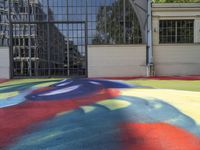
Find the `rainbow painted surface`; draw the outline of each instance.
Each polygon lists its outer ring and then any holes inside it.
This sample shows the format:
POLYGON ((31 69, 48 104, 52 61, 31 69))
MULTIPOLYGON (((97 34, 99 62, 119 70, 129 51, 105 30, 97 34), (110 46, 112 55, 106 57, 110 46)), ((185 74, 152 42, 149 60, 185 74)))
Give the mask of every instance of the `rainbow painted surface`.
POLYGON ((0 86, 0 149, 19 150, 89 150, 183 150, 200 150, 200 106, 200 92, 184 91, 164 89, 152 89, 134 85, 127 84, 121 81, 86 79, 67 79, 61 80, 35 80, 23 81, 23 80, 1 83, 0 86))

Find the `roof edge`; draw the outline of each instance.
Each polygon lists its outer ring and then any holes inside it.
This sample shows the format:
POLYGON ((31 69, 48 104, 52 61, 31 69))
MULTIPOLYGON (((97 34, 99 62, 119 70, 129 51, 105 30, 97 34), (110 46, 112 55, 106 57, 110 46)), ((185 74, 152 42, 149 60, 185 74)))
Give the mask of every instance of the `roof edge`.
POLYGON ((200 3, 153 3, 152 7, 155 8, 200 8, 200 3))

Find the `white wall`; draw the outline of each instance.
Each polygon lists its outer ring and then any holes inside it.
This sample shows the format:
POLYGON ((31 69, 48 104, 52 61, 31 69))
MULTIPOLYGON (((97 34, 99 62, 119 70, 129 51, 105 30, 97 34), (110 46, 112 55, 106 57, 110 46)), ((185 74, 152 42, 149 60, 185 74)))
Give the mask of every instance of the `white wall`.
POLYGON ((146 66, 145 68, 146 60, 146 46, 144 45, 119 45, 111 46, 105 45, 107 46, 89 46, 88 49, 88 76, 91 77, 119 77, 140 76, 145 76, 146 74, 146 66))
POLYGON ((155 67, 155 71, 156 75, 200 75, 200 45, 198 44, 190 44, 192 45, 187 44, 183 44, 181 45, 160 45, 154 46, 154 55, 155 67))
POLYGON ((171 76, 176 75, 200 75, 200 4, 194 4, 190 3, 184 4, 178 4, 172 3, 174 4, 154 4, 153 7, 153 19, 152 17, 153 23, 153 51, 154 55, 155 73, 157 75, 171 76), (178 20, 180 19, 190 19, 194 20, 194 43, 190 44, 159 44, 159 20, 178 20))
POLYGON ((9 79, 10 77, 10 69, 9 54, 9 48, 7 47, 0 47, 0 79, 9 79))

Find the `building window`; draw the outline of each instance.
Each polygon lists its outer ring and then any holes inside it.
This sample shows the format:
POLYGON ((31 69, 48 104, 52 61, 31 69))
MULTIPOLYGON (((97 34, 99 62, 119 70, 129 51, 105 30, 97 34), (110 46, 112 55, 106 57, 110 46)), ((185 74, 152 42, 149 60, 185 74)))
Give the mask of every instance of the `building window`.
POLYGON ((160 43, 193 43, 194 41, 194 20, 160 20, 159 29, 160 27, 159 36, 160 36, 159 39, 160 43))

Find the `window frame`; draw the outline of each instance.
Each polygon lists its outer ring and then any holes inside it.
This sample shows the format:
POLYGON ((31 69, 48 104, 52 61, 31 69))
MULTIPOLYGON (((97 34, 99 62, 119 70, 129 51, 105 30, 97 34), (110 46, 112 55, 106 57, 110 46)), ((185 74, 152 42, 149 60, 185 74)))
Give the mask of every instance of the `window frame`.
POLYGON ((159 44, 193 44, 194 42, 194 36, 195 20, 193 19, 160 19, 159 22, 159 44), (172 26, 169 26, 170 22, 172 24, 170 25, 174 24, 174 27, 172 26), (191 24, 192 22, 192 25, 188 27, 188 24, 191 24), (183 30, 185 33, 185 34, 181 34, 182 32, 183 30), (189 34, 187 34, 186 33, 188 30, 189 34), (161 33, 164 32, 166 33, 161 33), (171 38, 170 40, 168 39, 171 38), (184 24, 185 22, 185 26, 184 24), (171 33, 170 31, 171 29, 171 33), (164 25, 161 25, 162 24, 164 25), (181 24, 183 25, 180 25, 181 24), (191 34, 193 35, 190 35, 191 34))

